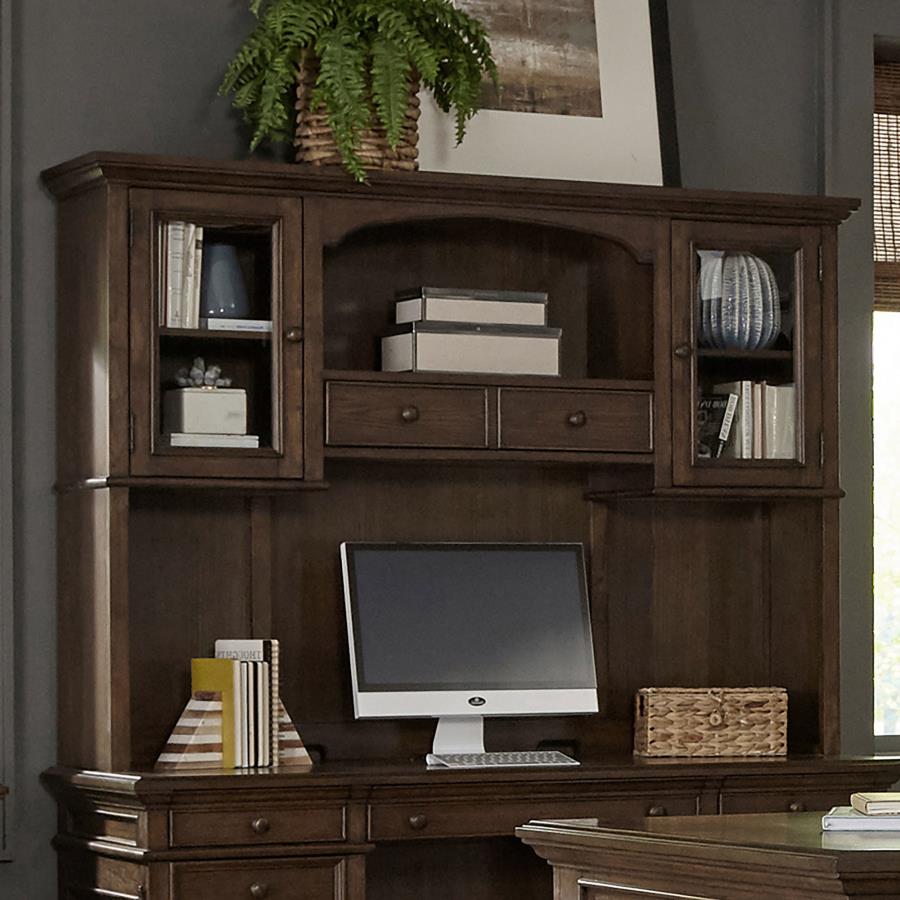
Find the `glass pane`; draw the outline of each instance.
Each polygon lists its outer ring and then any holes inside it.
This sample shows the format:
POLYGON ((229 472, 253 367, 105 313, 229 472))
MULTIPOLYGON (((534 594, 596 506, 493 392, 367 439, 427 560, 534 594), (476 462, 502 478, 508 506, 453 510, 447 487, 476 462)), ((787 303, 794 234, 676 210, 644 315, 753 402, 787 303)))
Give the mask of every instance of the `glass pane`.
POLYGON ((900 312, 875 312, 873 331, 873 412, 874 446, 874 715, 875 734, 900 734, 900 409, 896 401, 896 386, 900 377, 900 312))
POLYGON ((269 225, 161 220, 159 224, 158 320, 160 335, 158 366, 159 378, 159 420, 163 447, 189 452, 188 448, 253 449, 272 446, 274 437, 272 414, 273 370, 272 315, 272 234, 269 225))
POLYGON ((797 254, 791 250, 733 251, 711 247, 698 249, 695 256, 697 373, 696 459, 797 459, 797 392, 794 373, 794 325, 796 320, 797 254))

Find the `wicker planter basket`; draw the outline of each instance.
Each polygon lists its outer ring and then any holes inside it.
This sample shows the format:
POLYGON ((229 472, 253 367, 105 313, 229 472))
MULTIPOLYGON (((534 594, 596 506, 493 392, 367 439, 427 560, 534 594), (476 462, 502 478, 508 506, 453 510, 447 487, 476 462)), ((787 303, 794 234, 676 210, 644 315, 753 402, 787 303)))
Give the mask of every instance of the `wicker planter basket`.
MULTIPOLYGON (((314 113, 310 111, 309 102, 314 87, 318 69, 317 60, 306 56, 298 67, 296 97, 296 125, 294 143, 296 161, 319 166, 339 166, 343 164, 325 115, 321 110, 314 113)), ((366 169, 397 169, 411 171, 418 168, 418 129, 419 109, 418 84, 411 83, 405 122, 396 150, 390 147, 384 129, 373 128, 363 133, 358 155, 366 169)))
POLYGON ((787 692, 783 688, 765 687, 746 688, 641 688, 635 696, 635 755, 649 757, 707 757, 784 755, 787 751, 787 692))

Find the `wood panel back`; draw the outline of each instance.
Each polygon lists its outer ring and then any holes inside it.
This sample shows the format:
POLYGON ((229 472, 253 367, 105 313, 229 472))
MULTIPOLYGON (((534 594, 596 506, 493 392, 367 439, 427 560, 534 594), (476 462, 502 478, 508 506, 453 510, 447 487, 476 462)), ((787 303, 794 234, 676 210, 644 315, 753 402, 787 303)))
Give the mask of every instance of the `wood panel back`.
POLYGON ((215 639, 251 637, 252 607, 251 515, 247 498, 201 492, 197 493, 133 492, 130 526, 130 640, 132 765, 151 768, 190 695, 190 659, 213 656, 215 639))

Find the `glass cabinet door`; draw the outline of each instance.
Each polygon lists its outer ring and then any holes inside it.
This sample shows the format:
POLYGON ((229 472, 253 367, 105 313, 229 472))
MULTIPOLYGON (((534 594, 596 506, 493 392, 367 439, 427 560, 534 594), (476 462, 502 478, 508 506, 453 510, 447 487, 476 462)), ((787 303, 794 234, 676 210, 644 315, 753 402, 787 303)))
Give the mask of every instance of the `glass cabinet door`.
POLYGON ((301 408, 303 337, 300 296, 300 203, 274 198, 189 192, 136 190, 131 193, 132 237, 131 260, 131 362, 132 474, 189 477, 302 477, 301 408))
POLYGON ((673 380, 673 472, 675 485, 786 487, 816 487, 822 485, 821 289, 819 279, 819 231, 814 228, 686 223, 673 224, 673 380))

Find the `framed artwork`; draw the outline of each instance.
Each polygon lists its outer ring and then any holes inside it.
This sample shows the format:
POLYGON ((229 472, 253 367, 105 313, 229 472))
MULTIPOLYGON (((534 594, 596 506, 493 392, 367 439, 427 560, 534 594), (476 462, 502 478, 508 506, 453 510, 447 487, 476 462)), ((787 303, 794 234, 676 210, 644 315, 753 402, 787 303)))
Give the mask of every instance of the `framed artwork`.
POLYGON ((483 88, 480 112, 469 123, 464 141, 456 147, 452 118, 439 111, 430 96, 422 93, 418 162, 423 170, 629 183, 679 185, 666 0, 456 0, 457 5, 482 21, 488 30, 499 72, 499 91, 487 82, 483 88))

